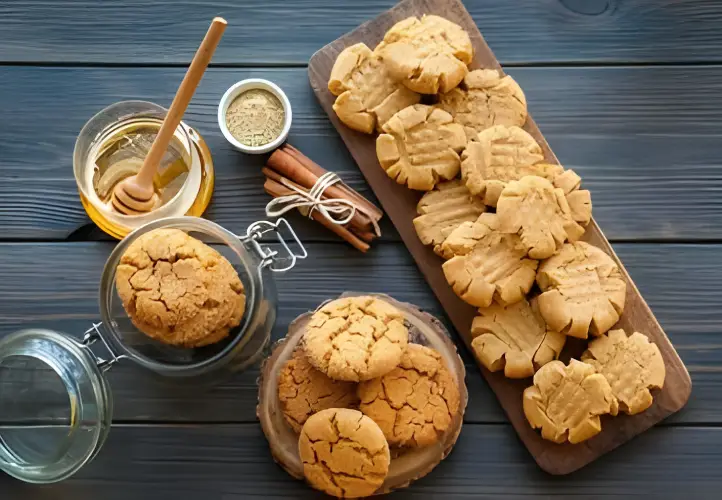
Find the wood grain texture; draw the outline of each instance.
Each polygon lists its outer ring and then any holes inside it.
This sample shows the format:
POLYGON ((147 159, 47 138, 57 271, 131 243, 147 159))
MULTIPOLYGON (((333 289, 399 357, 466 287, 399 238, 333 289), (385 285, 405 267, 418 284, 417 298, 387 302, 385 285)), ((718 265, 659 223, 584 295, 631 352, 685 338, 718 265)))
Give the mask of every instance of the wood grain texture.
MULTIPOLYGON (((272 0, 256 3, 239 0, 188 2, 165 0, 108 2, 66 1, 62 3, 33 0, 6 0, 0 3, 0 62, 24 61, 69 63, 80 62, 130 64, 141 63, 188 64, 196 47, 193 41, 201 39, 208 21, 218 14, 229 20, 229 28, 214 58, 215 64, 305 64, 315 50, 393 5, 395 0, 272 0)), ((722 5, 715 0, 466 0, 465 4, 502 63, 530 64, 542 62, 623 62, 722 61, 722 39, 718 35, 718 24, 722 16, 722 5)))
MULTIPOLYGON (((675 424, 722 424, 722 374, 719 312, 722 308, 722 296, 719 291, 722 275, 719 258, 722 253, 722 245, 658 245, 618 244, 614 247, 671 338, 691 372, 695 390, 686 408, 666 421, 675 424)), ((54 329, 78 336, 99 318, 97 299, 99 276, 113 245, 109 243, 24 243, 20 244, 0 244, 0 337, 18 329, 37 327, 54 329)), ((279 301, 278 319, 272 334, 275 339, 282 338, 291 319, 350 289, 387 293, 400 300, 414 303, 445 321, 453 333, 441 307, 403 245, 384 243, 365 256, 341 244, 312 244, 308 246, 310 257, 291 272, 278 277, 279 301)), ((166 383, 128 362, 121 362, 108 373, 116 405, 114 417, 116 422, 251 422, 256 420, 255 411, 257 367, 238 375, 207 392, 166 383)), ((472 423, 508 423, 493 393, 480 375, 469 352, 455 336, 467 368, 468 405, 465 420, 472 423)))
MULTIPOLYGON (((722 92, 722 66, 705 67, 621 68, 514 68, 510 72, 524 88, 533 114, 562 163, 580 173, 593 195, 595 218, 611 240, 718 239, 722 233, 722 201, 718 195, 722 187, 722 92)), ((168 106, 183 74, 183 69, 155 68, 68 68, 0 67, 1 150, 0 159, 0 238, 64 239, 89 223, 80 204, 72 172, 72 153, 76 135, 89 117, 107 105, 122 99, 145 99, 168 106)), ((215 108, 224 91, 238 79, 263 76, 276 82, 287 92, 294 108, 294 122, 289 140, 321 164, 336 171, 356 189, 373 198, 350 155, 314 98, 302 69, 211 69, 205 76, 185 118, 203 134, 212 149, 218 180, 208 217, 237 232, 245 229, 249 223, 263 217, 263 207, 269 198, 262 192, 261 157, 243 155, 233 150, 218 131, 215 108)), ((335 237, 315 224, 302 224, 302 237, 335 241, 335 237)), ((385 221, 384 238, 398 240, 398 235, 385 221)), ((79 231, 76 239, 95 238, 100 232, 88 234, 79 231)))
MULTIPOLYGON (((405 0, 395 7, 323 48, 312 57, 309 66, 309 77, 316 96, 336 127, 387 214, 398 230, 400 235, 457 331, 468 346, 473 339, 470 329, 477 310, 460 299, 448 284, 441 269, 442 260, 419 241, 412 224, 420 194, 396 183, 380 168, 376 156, 375 137, 353 131, 341 124, 332 108, 335 97, 328 91, 327 82, 336 57, 347 46, 361 42, 373 47, 395 23, 411 16, 437 14, 457 23, 469 33, 475 52, 471 66, 502 69, 460 0, 405 0)), ((584 466, 678 411, 686 404, 691 392, 690 376, 674 348, 594 220, 593 219, 582 239, 600 248, 616 260, 627 283, 627 293, 624 313, 616 326, 628 332, 642 331, 660 348, 667 372, 664 387, 655 394, 653 405, 643 413, 633 416, 624 415, 604 421, 602 432, 579 447, 568 443, 558 445, 545 440, 529 426, 522 409, 522 393, 529 381, 507 379, 502 372, 492 373, 480 366, 482 373, 496 394, 510 421, 540 467, 553 474, 567 474, 584 466)), ((559 163, 530 115, 524 127, 541 145, 548 163, 559 163)), ((565 353, 578 358, 584 345, 567 343, 565 353)))
MULTIPOLYGON (((454 451, 435 470, 406 489, 395 492, 392 498, 405 500, 448 499, 452 500, 479 499, 582 498, 587 499, 634 498, 714 500, 718 498, 722 482, 718 467, 722 456, 722 429, 696 428, 667 428, 653 429, 576 474, 559 480, 537 469, 509 426, 465 425, 454 451)), ((222 426, 115 426, 99 455, 76 475, 62 483, 43 487, 24 484, 0 473, 0 488, 4 499, 71 500, 119 500, 136 499, 173 500, 220 499, 224 500, 315 499, 328 498, 293 479, 271 459, 269 449, 258 424, 222 426)))

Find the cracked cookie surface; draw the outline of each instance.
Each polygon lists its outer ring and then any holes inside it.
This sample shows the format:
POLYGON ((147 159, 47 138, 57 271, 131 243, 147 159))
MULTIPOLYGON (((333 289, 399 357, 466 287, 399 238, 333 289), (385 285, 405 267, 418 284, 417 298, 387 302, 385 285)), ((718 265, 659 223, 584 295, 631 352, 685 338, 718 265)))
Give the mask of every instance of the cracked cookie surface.
POLYGON ((122 256, 116 271, 116 287, 124 307, 134 325, 145 334, 164 343, 185 347, 198 347, 217 342, 228 336, 230 330, 240 324, 245 310, 245 298, 243 285, 236 271, 227 259, 211 247, 177 229, 157 229, 141 236, 131 243, 122 256))
POLYGON ((302 426, 311 415, 325 409, 334 408, 355 408, 358 404, 356 393, 356 385, 352 383, 333 380, 314 368, 307 360, 301 349, 297 349, 281 370, 278 381, 278 394, 285 420, 296 432, 300 432, 302 426))
POLYGON ((534 376, 533 386, 526 388, 523 394, 523 407, 525 415, 533 429, 541 428, 542 437, 556 443, 568 441, 573 444, 589 439, 601 431, 600 415, 606 414, 617 415, 618 405, 611 388, 605 377, 597 372, 593 366, 571 358, 569 365, 565 366, 561 361, 552 361, 540 368, 534 376))
POLYGON ((328 85, 329 90, 337 97, 333 107, 340 120, 352 129, 370 134, 381 127, 392 116, 397 112, 420 101, 420 95, 414 92, 392 79, 380 57, 374 53, 362 42, 343 49, 337 58, 332 69, 328 85))
POLYGON ((514 304, 506 306, 493 304, 489 307, 479 309, 479 316, 475 317, 472 324, 471 331, 473 337, 472 350, 476 356, 486 368, 493 372, 503 370, 507 378, 524 378, 532 376, 536 370, 558 357, 565 344, 566 336, 549 329, 538 311, 536 300, 532 299, 531 303, 524 299, 514 304))
POLYGON ((378 298, 370 296, 362 296, 337 299, 328 303, 314 313, 306 328, 303 341, 304 351, 310 363, 323 373, 333 379, 354 382, 366 380, 386 374, 398 365, 408 343, 408 330, 404 323, 403 313, 390 304, 378 298))
POLYGON ((500 232, 499 218, 496 214, 484 213, 473 223, 465 222, 453 231, 440 247, 439 254, 448 259, 442 266, 443 273, 456 294, 466 302, 477 307, 489 307, 494 299, 503 304, 510 304, 522 300, 530 290, 534 282, 538 261, 527 258, 527 252, 518 235, 500 232))
POLYGON ((607 331, 617 323, 624 309, 626 293, 626 284, 617 265, 612 258, 600 249, 585 242, 566 243, 557 254, 541 263, 538 270, 536 280, 543 293, 538 297, 540 312, 550 327, 567 335, 580 338, 587 338, 589 333, 598 336, 607 331))
POLYGON ((426 191, 432 190, 437 183, 454 179, 460 170, 460 158, 458 153, 466 147, 466 137, 462 126, 453 122, 451 115, 443 110, 422 104, 416 104, 399 111, 384 124, 383 133, 376 139, 376 152, 380 164, 390 178, 394 179, 397 183, 406 185, 411 189, 426 191))
POLYGON ((435 350, 416 344, 409 344, 399 366, 384 376, 359 384, 358 393, 360 400, 360 410, 378 424, 390 445, 394 446, 417 447, 427 446, 434 443, 447 431, 459 409, 459 391, 455 381, 446 367, 440 354, 435 350))
POLYGON ((311 416, 303 426, 299 441, 299 451, 306 479, 313 487, 331 495, 341 498, 354 498, 372 495, 383 483, 388 473, 390 462, 390 453, 388 444, 380 428, 373 420, 356 410, 335 408, 323 410, 311 416))
POLYGON ((606 335, 590 341, 588 348, 582 355, 582 361, 592 365, 604 376, 610 384, 613 393, 619 402, 620 409, 627 414, 633 415, 646 410, 652 405, 654 399, 649 389, 662 388, 665 380, 665 366, 659 348, 644 335, 635 331, 629 338, 624 331, 620 329, 611 331, 606 335))
POLYGON ((458 25, 444 18, 433 15, 425 15, 420 18, 410 17, 397 23, 385 34, 384 39, 375 50, 382 57, 392 76, 413 91, 425 94, 432 94, 448 92, 459 84, 468 72, 467 66, 473 58, 473 48, 468 34, 458 25))

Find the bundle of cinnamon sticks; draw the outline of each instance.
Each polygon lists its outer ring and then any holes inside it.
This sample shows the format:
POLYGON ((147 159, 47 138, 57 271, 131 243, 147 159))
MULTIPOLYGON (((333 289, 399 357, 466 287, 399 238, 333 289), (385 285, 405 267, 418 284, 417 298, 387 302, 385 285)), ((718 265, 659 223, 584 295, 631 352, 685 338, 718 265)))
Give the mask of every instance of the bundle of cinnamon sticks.
MULTIPOLYGON (((266 166, 262 171, 266 177, 264 188, 267 193, 275 198, 296 194, 290 186, 308 192, 316 183, 318 179, 328 171, 314 162, 294 147, 287 143, 274 152, 267 161, 266 166)), ((383 214, 381 210, 358 193, 343 183, 338 183, 329 187, 324 191, 322 199, 341 199, 353 203, 357 208, 351 220, 346 225, 338 225, 331 221, 317 210, 312 210, 310 216, 362 252, 366 252, 369 248, 372 241, 378 236, 375 229, 383 214)), ((308 210, 301 210, 304 215, 308 214, 308 210)))

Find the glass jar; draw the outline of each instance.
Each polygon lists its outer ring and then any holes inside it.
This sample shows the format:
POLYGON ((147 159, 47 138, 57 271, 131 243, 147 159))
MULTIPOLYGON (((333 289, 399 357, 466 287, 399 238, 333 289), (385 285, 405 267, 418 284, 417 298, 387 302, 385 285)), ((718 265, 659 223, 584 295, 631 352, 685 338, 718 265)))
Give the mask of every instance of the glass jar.
POLYGON ((282 218, 273 223, 264 221, 252 224, 244 236, 237 236, 213 222, 193 217, 179 217, 154 221, 134 231, 118 244, 106 262, 101 278, 99 299, 101 322, 92 325, 81 340, 52 330, 28 329, 13 333, 0 340, 0 469, 21 480, 33 483, 53 483, 71 476, 96 455, 105 441, 112 420, 112 398, 104 372, 123 359, 133 362, 166 379, 181 379, 183 384, 216 382, 225 375, 244 369, 261 357, 270 340, 270 333, 276 318, 276 300, 273 273, 290 270, 298 259, 306 258, 306 251, 288 223, 282 218), (152 340, 134 327, 120 302, 115 285, 115 270, 126 248, 141 235, 158 228, 177 228, 210 244, 226 257, 236 270, 245 287, 246 307, 241 324, 222 342, 195 349, 174 347, 152 340), (273 247, 266 243, 269 238, 276 241, 273 247))
POLYGON ((109 200, 112 189, 119 182, 138 170, 167 113, 166 109, 154 103, 143 101, 121 101, 101 110, 84 125, 76 141, 73 158, 73 169, 82 204, 90 219, 104 231, 112 236, 121 239, 131 231, 154 220, 185 215, 200 217, 210 202, 214 185, 214 170, 210 151, 202 137, 192 128, 181 122, 160 164, 154 183, 161 194, 162 205, 144 215, 124 215, 113 209, 109 200))

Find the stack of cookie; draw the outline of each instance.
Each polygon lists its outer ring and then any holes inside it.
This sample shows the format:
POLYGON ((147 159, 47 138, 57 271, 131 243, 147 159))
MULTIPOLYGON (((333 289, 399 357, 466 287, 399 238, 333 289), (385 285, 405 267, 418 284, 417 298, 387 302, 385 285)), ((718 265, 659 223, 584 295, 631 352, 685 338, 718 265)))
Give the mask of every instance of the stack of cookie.
POLYGON ((305 329, 301 346, 283 367, 278 379, 278 395, 286 422, 299 434, 299 450, 306 479, 314 487, 334 496, 347 498, 371 495, 382 485, 388 473, 392 454, 434 444, 448 432, 460 410, 460 395, 458 386, 438 351, 424 346, 410 343, 403 313, 391 304, 377 297, 362 296, 337 299, 323 306, 312 316, 305 329))
POLYGON ((624 307, 627 286, 615 261, 603 251, 580 240, 593 215, 590 195, 575 172, 545 161, 544 149, 524 128, 528 116, 525 95, 515 80, 494 69, 468 70, 474 52, 468 35, 460 26, 438 16, 411 17, 394 25, 373 52, 363 44, 349 47, 338 56, 328 87, 337 97, 334 109, 343 123, 365 133, 381 132, 375 142, 379 164, 393 180, 423 194, 414 223, 419 238, 445 260, 442 266, 446 280, 460 298, 480 310, 472 325, 474 354, 486 368, 512 378, 534 377, 534 385, 524 393, 524 409, 529 422, 549 440, 579 442, 601 431, 599 415, 621 410, 633 414, 647 409, 653 401, 649 389, 663 386, 665 368, 658 348, 639 332, 628 337, 620 330, 604 335, 620 320, 624 307), (568 336, 585 339, 597 336, 581 359, 566 366, 557 360, 568 336))

